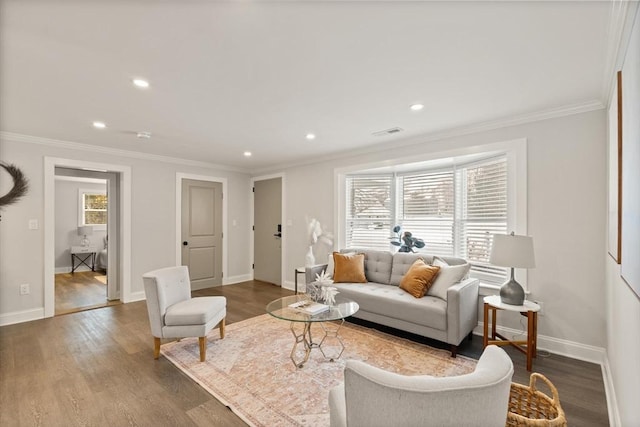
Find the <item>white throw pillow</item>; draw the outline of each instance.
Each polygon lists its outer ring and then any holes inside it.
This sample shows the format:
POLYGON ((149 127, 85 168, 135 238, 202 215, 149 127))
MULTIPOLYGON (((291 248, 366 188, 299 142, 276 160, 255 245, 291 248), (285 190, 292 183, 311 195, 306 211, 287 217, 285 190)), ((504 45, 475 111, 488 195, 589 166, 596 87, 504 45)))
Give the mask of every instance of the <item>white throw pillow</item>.
POLYGON ((427 295, 438 297, 446 301, 448 288, 462 280, 468 272, 470 268, 470 264, 466 263, 466 264, 451 266, 439 257, 434 257, 432 265, 440 267, 440 270, 432 285, 428 290, 427 295))

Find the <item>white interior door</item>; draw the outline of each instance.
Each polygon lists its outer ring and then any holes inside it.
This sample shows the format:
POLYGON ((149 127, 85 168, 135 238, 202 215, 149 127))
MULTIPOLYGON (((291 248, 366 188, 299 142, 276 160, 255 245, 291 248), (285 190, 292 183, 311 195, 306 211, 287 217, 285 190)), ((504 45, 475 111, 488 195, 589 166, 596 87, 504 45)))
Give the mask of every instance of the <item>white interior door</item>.
POLYGON ((184 179, 182 179, 182 265, 188 266, 190 275, 192 290, 202 289, 222 285, 222 183, 184 179))
POLYGON ((281 286, 282 271, 281 266, 281 246, 282 226, 281 222, 282 214, 282 178, 274 178, 254 182, 254 279, 274 284, 281 286))

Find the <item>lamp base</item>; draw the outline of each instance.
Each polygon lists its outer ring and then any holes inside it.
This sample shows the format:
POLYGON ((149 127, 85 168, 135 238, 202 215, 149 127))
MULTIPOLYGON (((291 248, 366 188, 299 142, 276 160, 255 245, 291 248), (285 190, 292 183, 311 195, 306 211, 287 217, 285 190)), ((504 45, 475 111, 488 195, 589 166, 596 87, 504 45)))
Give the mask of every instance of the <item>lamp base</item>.
POLYGON ((87 247, 91 244, 90 243, 89 239, 85 236, 81 241, 81 246, 83 247, 87 247))
POLYGON ((525 296, 524 290, 520 284, 512 277, 509 281, 504 284, 500 289, 500 294, 501 302, 505 304, 514 305, 520 306, 524 304, 525 296))

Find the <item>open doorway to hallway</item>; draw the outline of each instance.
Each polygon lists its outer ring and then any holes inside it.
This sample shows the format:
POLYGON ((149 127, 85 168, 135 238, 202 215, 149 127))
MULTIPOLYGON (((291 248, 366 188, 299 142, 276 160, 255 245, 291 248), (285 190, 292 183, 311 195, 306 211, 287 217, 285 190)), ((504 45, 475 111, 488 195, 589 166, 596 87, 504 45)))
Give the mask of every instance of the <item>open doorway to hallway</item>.
POLYGON ((117 270, 117 264, 110 266, 109 257, 114 255, 109 249, 109 232, 118 230, 117 216, 112 213, 117 202, 111 202, 111 196, 117 194, 117 175, 112 173, 60 167, 55 167, 55 235, 54 239, 55 265, 55 308, 54 315, 58 315, 116 304, 120 303, 117 287, 117 277, 111 270, 117 270))

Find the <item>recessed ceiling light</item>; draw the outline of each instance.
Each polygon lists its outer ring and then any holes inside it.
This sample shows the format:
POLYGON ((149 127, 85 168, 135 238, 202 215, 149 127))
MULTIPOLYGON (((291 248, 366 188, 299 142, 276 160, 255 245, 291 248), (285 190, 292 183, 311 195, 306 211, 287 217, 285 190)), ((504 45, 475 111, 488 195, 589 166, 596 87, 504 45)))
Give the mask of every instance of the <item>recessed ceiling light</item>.
POLYGON ((136 78, 137 79, 133 79, 133 84, 138 87, 141 88, 147 88, 149 87, 149 83, 147 80, 136 78))
POLYGON ((245 157, 249 157, 253 154, 250 151, 246 151, 243 153, 245 157))
POLYGON ((137 134, 137 138, 142 139, 150 139, 152 135, 151 132, 138 132, 137 134))
POLYGON ((307 140, 314 140, 316 137, 316 135, 312 133, 307 133, 309 134, 305 134, 307 135, 305 136, 307 140))
POLYGON ((94 121, 93 124, 94 127, 99 129, 103 129, 106 128, 106 124, 102 122, 96 121, 94 121))
POLYGON ((410 106, 410 109, 414 111, 419 111, 423 109, 424 107, 424 105, 422 104, 414 104, 410 106))

